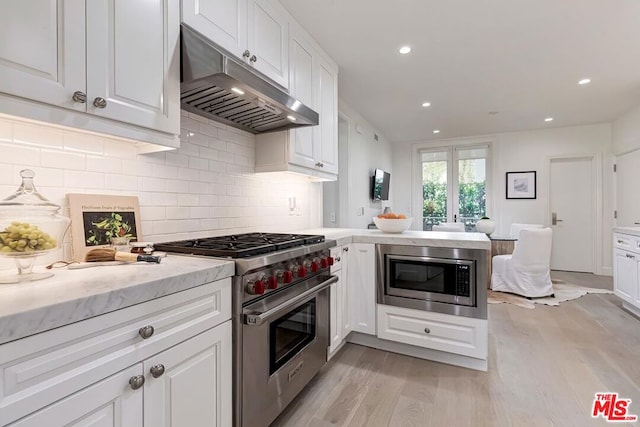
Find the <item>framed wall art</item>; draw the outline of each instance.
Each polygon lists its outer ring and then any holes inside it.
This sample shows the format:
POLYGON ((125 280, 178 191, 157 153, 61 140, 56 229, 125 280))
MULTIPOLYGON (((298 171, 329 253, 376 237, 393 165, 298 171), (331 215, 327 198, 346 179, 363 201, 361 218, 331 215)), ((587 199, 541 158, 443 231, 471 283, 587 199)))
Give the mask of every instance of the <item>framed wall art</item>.
POLYGON ((83 261, 86 253, 91 249, 99 247, 106 247, 110 245, 112 237, 125 237, 132 241, 142 241, 140 213, 138 198, 134 196, 125 196, 86 194, 67 194, 70 211, 73 255, 73 259, 77 261, 83 261))
POLYGON ((506 172, 506 199, 536 199, 536 171, 521 171, 517 172, 506 172))

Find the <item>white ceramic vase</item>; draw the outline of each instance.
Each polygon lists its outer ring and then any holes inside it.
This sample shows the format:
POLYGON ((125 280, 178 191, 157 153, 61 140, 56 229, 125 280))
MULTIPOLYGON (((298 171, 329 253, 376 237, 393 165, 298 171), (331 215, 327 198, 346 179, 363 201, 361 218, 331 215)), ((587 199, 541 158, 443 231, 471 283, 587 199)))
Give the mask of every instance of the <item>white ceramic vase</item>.
POLYGON ((494 221, 490 219, 481 219, 476 222, 476 230, 479 232, 484 233, 488 235, 492 234, 495 230, 496 226, 494 221))

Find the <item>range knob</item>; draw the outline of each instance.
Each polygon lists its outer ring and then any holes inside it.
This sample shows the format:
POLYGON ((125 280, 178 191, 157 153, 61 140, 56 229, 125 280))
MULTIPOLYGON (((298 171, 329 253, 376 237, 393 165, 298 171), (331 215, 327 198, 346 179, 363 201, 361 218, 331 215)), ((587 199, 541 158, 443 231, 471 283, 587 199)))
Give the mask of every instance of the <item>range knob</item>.
POLYGON ((307 268, 303 265, 301 265, 293 264, 290 268, 291 272, 297 277, 302 278, 306 276, 307 272, 307 268))
POLYGON ((286 283, 291 283, 293 279, 293 274, 291 271, 283 270, 277 270, 276 275, 277 279, 283 283, 288 284, 286 283))
POLYGON ((309 259, 305 260, 303 264, 305 268, 312 272, 313 273, 317 272, 319 269, 319 264, 316 257, 313 260, 309 259))
POLYGON ((265 282, 262 280, 252 280, 247 283, 246 288, 246 292, 252 295, 260 295, 264 294, 265 290, 265 282))
POLYGON ((276 289, 278 284, 278 276, 277 278, 274 274, 273 276, 269 276, 267 280, 267 289, 276 289))
POLYGON ((334 258, 330 256, 327 259, 328 264, 329 266, 333 266, 334 264, 334 258))
POLYGON ((327 268, 329 266, 328 262, 328 258, 324 257, 320 259, 320 264, 321 268, 327 268))

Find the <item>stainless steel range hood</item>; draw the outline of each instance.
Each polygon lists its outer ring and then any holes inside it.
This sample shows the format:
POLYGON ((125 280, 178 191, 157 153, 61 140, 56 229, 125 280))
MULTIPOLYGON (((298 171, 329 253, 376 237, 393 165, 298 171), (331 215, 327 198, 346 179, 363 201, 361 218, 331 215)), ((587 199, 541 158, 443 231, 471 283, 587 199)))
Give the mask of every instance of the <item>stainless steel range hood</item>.
POLYGON ((231 58, 205 37, 183 24, 181 28, 181 108, 194 113, 256 134, 318 124, 319 117, 317 113, 289 95, 286 91, 245 65, 231 58))

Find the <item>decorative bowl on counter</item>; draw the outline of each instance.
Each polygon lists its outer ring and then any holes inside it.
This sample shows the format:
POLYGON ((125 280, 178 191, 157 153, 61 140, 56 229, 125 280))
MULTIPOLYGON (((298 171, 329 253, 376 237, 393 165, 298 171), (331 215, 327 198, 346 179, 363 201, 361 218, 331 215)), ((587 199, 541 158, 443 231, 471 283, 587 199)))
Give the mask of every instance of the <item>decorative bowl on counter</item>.
POLYGON ((35 174, 32 170, 25 169, 20 172, 22 183, 15 193, 0 202, 0 255, 14 260, 18 269, 18 274, 0 276, 0 283, 17 283, 43 279, 52 276, 52 273, 33 273, 33 267, 37 257, 61 247, 63 237, 70 223, 69 218, 57 214, 61 207, 49 201, 40 194, 35 187, 33 181, 35 174))
POLYGON ((399 218, 393 219, 383 218, 377 217, 373 217, 373 221, 378 228, 382 231, 386 233, 401 233, 408 229, 411 226, 413 219, 412 217, 404 218, 399 218))

